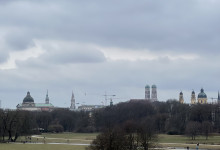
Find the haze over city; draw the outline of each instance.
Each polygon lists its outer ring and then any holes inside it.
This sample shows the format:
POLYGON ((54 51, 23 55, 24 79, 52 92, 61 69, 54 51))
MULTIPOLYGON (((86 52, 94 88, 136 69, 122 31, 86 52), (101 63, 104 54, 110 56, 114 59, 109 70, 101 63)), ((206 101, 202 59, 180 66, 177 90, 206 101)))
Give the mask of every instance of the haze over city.
POLYGON ((210 103, 212 97, 217 97, 220 83, 220 48, 220 36, 219 31, 220 1, 214 0, 166 0, 141 0, 137 1, 125 0, 118 1, 114 0, 108 1, 95 0, 91 1, 80 1, 54 0, 34 1, 20 0, 16 1, 4 0, 0 2, 0 98, 3 108, 16 108, 17 103, 21 103, 28 90, 36 102, 43 102, 48 88, 50 100, 55 106, 69 107, 72 91, 75 95, 76 103, 83 104, 100 104, 105 100, 104 94, 115 95, 114 103, 125 101, 136 98, 144 98, 144 88, 146 84, 152 85, 156 83, 158 92, 158 101, 164 101, 171 98, 178 98, 180 90, 184 93, 185 101, 189 103, 192 90, 198 94, 203 87, 210 103))

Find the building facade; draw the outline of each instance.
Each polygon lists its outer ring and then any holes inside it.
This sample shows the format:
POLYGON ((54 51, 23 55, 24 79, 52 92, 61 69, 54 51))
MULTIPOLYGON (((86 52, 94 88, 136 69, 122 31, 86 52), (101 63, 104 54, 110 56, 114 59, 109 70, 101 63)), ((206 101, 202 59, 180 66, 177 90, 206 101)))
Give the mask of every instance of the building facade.
POLYGON ((78 111, 91 111, 97 109, 106 107, 103 105, 82 105, 78 107, 78 111))
POLYGON ((46 96, 45 103, 35 103, 33 98, 31 96, 29 91, 28 90, 26 97, 22 100, 24 101, 16 106, 18 110, 34 111, 51 111, 55 108, 54 107, 50 102, 49 104, 48 90, 46 96))

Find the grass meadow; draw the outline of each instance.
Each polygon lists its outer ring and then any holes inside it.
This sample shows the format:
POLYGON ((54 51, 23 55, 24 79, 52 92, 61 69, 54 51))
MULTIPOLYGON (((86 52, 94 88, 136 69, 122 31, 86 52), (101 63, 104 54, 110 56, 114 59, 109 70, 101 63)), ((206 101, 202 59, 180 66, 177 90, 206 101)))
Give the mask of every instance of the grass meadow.
MULTIPOLYGON (((98 134, 99 133, 61 133, 59 134, 44 134, 36 136, 32 136, 30 140, 30 138, 20 137, 17 141, 17 143, 8 143, 0 144, 0 150, 54 150, 85 150, 92 141, 94 139, 95 139, 98 134), (22 142, 24 141, 28 141, 28 142, 24 144, 22 142)), ((159 147, 181 147, 185 148, 188 146, 191 148, 195 148, 196 144, 200 142, 200 148, 209 149, 220 149, 220 135, 216 135, 210 136, 207 141, 203 136, 196 137, 196 140, 192 140, 188 137, 179 135, 171 135, 159 134, 158 139, 159 147)))
POLYGON ((197 143, 201 144, 200 145, 199 147, 203 149, 218 150, 220 149, 220 135, 213 135, 211 136, 206 140, 204 136, 200 136, 196 137, 196 140, 192 140, 190 139, 192 138, 181 135, 168 135, 162 134, 158 136, 159 144, 162 147, 182 147, 186 148, 188 146, 195 149, 197 143))
POLYGON ((47 144, 0 144, 0 150, 86 150, 84 149, 88 146, 79 146, 67 145, 63 145, 47 144))

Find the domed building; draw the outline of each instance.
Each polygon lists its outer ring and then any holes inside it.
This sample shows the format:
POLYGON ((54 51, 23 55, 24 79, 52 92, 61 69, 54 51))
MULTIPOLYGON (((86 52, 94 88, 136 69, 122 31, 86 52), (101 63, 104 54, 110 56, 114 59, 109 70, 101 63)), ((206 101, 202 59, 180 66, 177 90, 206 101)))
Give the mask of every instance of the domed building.
POLYGON ((47 90, 46 100, 45 98, 45 103, 34 103, 34 99, 31 96, 29 91, 28 90, 26 97, 24 98, 22 103, 17 105, 18 106, 16 106, 18 110, 36 111, 51 111, 55 108, 54 107, 51 103, 49 103, 48 91, 47 90))
POLYGON ((198 99, 197 97, 198 103, 202 104, 206 104, 207 102, 207 96, 204 92, 204 91, 203 87, 198 95, 198 99))
POLYGON ((35 107, 34 99, 32 98, 29 91, 28 91, 26 96, 23 100, 22 106, 23 105, 25 107, 35 107))

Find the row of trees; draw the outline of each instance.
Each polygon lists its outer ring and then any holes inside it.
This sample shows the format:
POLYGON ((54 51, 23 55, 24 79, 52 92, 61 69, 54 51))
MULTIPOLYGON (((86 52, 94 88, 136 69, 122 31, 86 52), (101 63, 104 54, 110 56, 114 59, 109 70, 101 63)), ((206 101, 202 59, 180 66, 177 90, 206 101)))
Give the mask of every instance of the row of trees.
POLYGON ((91 126, 89 129, 89 117, 88 112, 76 112, 70 111, 66 109, 61 109, 55 110, 51 112, 37 112, 21 111, 15 110, 17 111, 9 110, 1 110, 0 108, 0 142, 15 142, 19 136, 27 136, 33 134, 37 134, 41 132, 61 132, 65 131, 72 132, 89 132, 91 128, 91 126))
POLYGON ((146 118, 150 118, 153 123, 156 133, 181 134, 186 134, 193 138, 194 140, 197 135, 203 133, 208 139, 208 135, 212 132, 220 132, 220 110, 219 105, 204 104, 202 105, 198 104, 190 106, 186 104, 181 104, 174 100, 169 100, 166 102, 156 102, 152 103, 147 101, 131 101, 117 104, 117 105, 107 107, 90 112, 80 111, 71 111, 67 109, 58 109, 51 112, 38 112, 16 111, 0 110, 0 134, 2 141, 16 141, 18 136, 31 134, 38 131, 51 132, 60 132, 64 131, 69 132, 100 132, 115 126, 121 126, 127 122, 143 122, 146 118), (5 139, 6 135, 8 139, 5 139))
POLYGON ((212 132, 220 132, 220 110, 219 105, 206 104, 200 105, 202 104, 190 105, 186 104, 182 104, 175 100, 169 100, 166 102, 156 102, 152 103, 147 101, 131 101, 102 109, 96 110, 93 114, 94 123, 97 130, 100 131, 104 128, 110 125, 119 125, 119 126, 128 120, 132 120, 136 122, 140 122, 146 117, 150 117, 154 123, 157 133, 178 134, 186 134, 190 136, 195 135, 192 139, 195 139, 195 136, 203 134, 208 139, 208 135, 212 132), (196 124, 196 131, 192 131, 194 124, 196 124))
POLYGON ((105 109, 96 110, 93 114, 94 121, 96 128, 103 131, 93 142, 89 149, 90 150, 98 150, 102 149, 109 150, 131 150, 142 149, 147 150, 150 148, 155 147, 156 135, 157 133, 180 134, 185 134, 192 138, 192 140, 195 140, 196 136, 202 134, 208 139, 209 134, 214 131, 219 131, 219 105, 194 105, 190 106, 185 104, 181 104, 175 100, 171 100, 166 102, 159 102, 151 103, 147 101, 132 101, 124 103, 119 104, 115 106, 105 108, 105 109), (102 130, 107 127, 108 130, 102 130), (113 127, 114 125, 118 128, 113 127))

